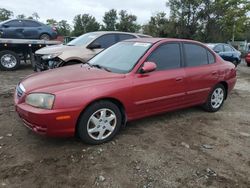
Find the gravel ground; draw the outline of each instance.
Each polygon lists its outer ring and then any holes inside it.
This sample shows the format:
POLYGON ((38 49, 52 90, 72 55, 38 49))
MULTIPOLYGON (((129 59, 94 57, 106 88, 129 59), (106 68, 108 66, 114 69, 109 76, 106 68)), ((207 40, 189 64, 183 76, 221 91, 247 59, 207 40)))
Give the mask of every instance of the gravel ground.
POLYGON ((177 111, 128 123, 127 127, 116 136, 114 141, 98 146, 89 146, 74 138, 66 139, 47 138, 36 135, 23 126, 14 110, 13 101, 13 89, 20 79, 32 73, 31 67, 23 65, 21 70, 10 72, 0 72, 0 163, 0 187, 130 187, 172 187, 250 187, 250 69, 244 63, 238 67, 238 80, 235 88, 221 110, 216 113, 208 113, 197 107, 177 111))

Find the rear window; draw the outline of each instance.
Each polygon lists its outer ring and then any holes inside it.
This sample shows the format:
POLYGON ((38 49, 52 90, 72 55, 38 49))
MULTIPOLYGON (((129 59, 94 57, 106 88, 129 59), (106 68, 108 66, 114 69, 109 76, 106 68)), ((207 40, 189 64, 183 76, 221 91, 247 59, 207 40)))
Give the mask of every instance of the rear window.
POLYGON ((184 43, 184 47, 186 60, 186 66, 188 67, 192 67, 197 66, 204 65, 208 64, 208 56, 207 54, 208 50, 203 47, 199 45, 188 43, 184 43))
POLYGON ((126 34, 119 34, 118 36, 118 40, 121 41, 130 39, 137 38, 135 36, 126 34))

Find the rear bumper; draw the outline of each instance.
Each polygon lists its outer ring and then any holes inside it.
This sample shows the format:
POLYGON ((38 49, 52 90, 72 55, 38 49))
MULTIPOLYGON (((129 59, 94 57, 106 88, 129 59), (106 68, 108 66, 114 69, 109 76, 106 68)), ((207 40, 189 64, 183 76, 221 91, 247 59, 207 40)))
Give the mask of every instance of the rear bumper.
POLYGON ((53 110, 47 110, 35 108, 24 103, 20 104, 16 104, 16 110, 21 119, 26 127, 27 127, 37 134, 44 135, 51 137, 70 137, 74 136, 78 117, 80 113, 79 109, 75 109, 53 110), (69 118, 64 118, 59 119, 58 117, 65 117, 67 116, 69 118))

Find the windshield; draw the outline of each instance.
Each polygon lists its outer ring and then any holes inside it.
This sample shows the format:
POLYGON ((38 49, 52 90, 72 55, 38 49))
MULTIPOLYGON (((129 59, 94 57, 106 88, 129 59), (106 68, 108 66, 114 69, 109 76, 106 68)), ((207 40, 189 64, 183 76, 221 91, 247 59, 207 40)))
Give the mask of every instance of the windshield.
POLYGON ((119 73, 127 73, 131 71, 138 61, 151 46, 151 43, 133 42, 121 42, 116 44, 105 50, 91 59, 88 63, 89 64, 93 66, 97 66, 102 67, 112 72, 119 73))
POLYGON ((70 46, 80 46, 85 45, 92 41, 94 39, 98 37, 100 35, 96 33, 88 33, 83 35, 82 35, 69 42, 67 45, 70 46))

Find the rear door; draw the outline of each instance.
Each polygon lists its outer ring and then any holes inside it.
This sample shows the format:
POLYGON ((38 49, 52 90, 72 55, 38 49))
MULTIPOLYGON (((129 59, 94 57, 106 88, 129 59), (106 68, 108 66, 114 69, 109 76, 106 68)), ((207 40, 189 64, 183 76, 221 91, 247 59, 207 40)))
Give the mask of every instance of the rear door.
POLYGON ((190 105, 200 104, 206 101, 210 91, 215 85, 218 82, 219 76, 218 68, 216 63, 215 62, 215 57, 212 52, 200 44, 192 43, 185 42, 184 44, 183 42, 183 47, 185 63, 185 72, 187 79, 187 94, 185 98, 185 102, 190 105))
POLYGON ((39 32, 40 34, 39 30, 42 30, 41 25, 40 23, 30 20, 26 20, 22 22, 24 22, 24 29, 23 34, 26 39, 39 39, 39 32))
POLYGON ((137 73, 134 80, 133 87, 134 112, 140 114, 146 113, 150 114, 168 110, 178 108, 183 102, 183 98, 185 94, 185 73, 182 67, 181 49, 179 43, 164 43, 157 47, 149 56, 146 61, 152 62, 156 63, 158 69, 153 72, 144 74, 137 73))

